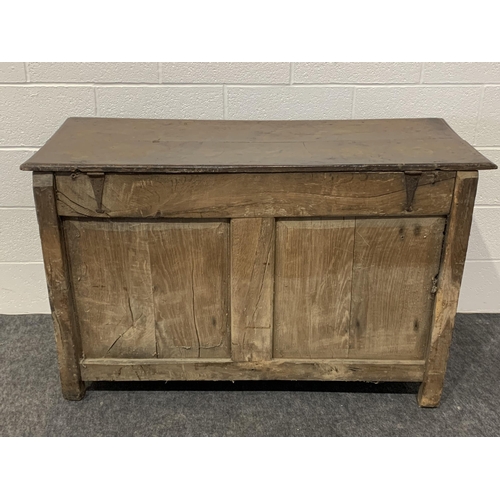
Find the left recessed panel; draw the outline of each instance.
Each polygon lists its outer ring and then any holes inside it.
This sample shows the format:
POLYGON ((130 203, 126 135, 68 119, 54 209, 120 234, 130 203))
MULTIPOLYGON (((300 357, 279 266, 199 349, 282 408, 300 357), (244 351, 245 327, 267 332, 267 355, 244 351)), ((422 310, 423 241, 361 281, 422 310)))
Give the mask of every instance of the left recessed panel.
POLYGON ((228 281, 229 275, 229 223, 224 220, 210 220, 198 222, 161 221, 144 222, 105 220, 66 219, 63 223, 65 238, 69 257, 75 304, 85 358, 230 358, 228 281))

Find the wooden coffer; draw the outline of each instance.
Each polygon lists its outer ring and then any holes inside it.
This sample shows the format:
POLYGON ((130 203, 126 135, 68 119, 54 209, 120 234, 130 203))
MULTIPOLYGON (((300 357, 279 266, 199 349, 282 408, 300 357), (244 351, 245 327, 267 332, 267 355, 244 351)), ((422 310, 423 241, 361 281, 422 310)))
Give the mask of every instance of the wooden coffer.
POLYGON ((454 133, 442 119, 321 122, 214 122, 163 120, 83 119, 70 119, 37 154, 21 168, 34 171, 34 189, 57 340, 63 393, 69 399, 81 399, 89 380, 226 380, 255 379, 391 381, 421 381, 420 405, 435 406, 439 403, 469 232, 478 169, 495 167, 454 133))

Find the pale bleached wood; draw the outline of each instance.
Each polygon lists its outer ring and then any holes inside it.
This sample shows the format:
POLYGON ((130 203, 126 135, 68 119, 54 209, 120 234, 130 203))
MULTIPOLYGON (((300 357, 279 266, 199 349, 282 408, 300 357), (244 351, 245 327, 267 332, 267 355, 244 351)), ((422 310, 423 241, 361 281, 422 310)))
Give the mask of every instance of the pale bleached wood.
POLYGON ((33 173, 33 187, 36 210, 38 221, 50 303, 57 347, 60 378, 63 396, 70 400, 79 400, 85 395, 85 386, 82 380, 80 371, 81 345, 77 323, 74 316, 73 299, 68 271, 67 258, 56 208, 54 185, 54 176, 49 173, 33 173))
POLYGON ((453 201, 448 221, 443 257, 437 287, 432 326, 432 330, 427 357, 426 368, 423 381, 420 387, 418 398, 419 406, 428 407, 438 407, 441 398, 447 362, 457 308, 462 277, 466 256, 471 225, 478 178, 478 172, 458 172, 456 182, 453 201))
POLYGON ((110 221, 92 221, 66 220, 63 225, 70 257, 72 281, 75 295, 75 301, 82 340, 83 353, 87 357, 114 357, 144 358, 156 356, 155 324, 148 239, 149 225, 110 221))
POLYGON ((385 361, 351 360, 340 359, 300 361, 288 360, 278 360, 254 362, 233 362, 229 360, 185 360, 181 361, 157 360, 129 360, 87 359, 82 362, 82 372, 86 380, 107 380, 126 381, 149 380, 291 380, 366 381, 398 381, 417 382, 422 380, 424 365, 423 361, 412 361, 390 360, 385 361))
POLYGON ((404 173, 330 173, 252 174, 224 174, 172 175, 150 174, 142 175, 106 174, 102 199, 102 212, 98 211, 98 203, 90 180, 86 174, 75 175, 61 174, 57 176, 58 208, 60 214, 66 216, 157 218, 161 217, 178 218, 306 217, 325 216, 397 216, 446 215, 449 211, 454 183, 455 172, 428 172, 421 175, 412 205, 412 211, 407 213, 407 195, 404 173))
POLYGON ((232 219, 231 225, 231 356, 234 361, 258 361, 272 359, 273 290, 274 276, 275 227, 274 219, 249 218, 247 219, 232 219))
POLYGON ((274 336, 274 358, 341 358, 347 356, 348 349, 353 245, 354 241, 354 220, 279 220, 277 224, 274 336))
POLYGON ((349 358, 406 359, 423 359, 430 329, 433 299, 432 289, 439 267, 445 222, 445 218, 416 218, 412 219, 356 219, 353 271, 349 358))
POLYGON ((222 221, 208 221, 206 222, 180 222, 160 223, 154 226, 156 230, 150 232, 150 254, 158 348, 158 358, 211 358, 230 357, 229 312, 229 223, 222 221))
POLYGON ((138 223, 130 222, 65 220, 64 225, 67 243, 70 250, 73 285, 85 357, 169 358, 229 356, 228 305, 228 224, 224 222, 174 222, 138 223))

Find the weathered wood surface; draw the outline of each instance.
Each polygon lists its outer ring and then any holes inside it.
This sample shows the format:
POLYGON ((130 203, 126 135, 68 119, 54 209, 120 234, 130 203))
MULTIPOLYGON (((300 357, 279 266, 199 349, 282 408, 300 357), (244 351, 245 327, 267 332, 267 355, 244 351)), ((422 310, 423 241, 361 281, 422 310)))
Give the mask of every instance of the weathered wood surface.
POLYGON ((141 224, 119 224, 107 221, 86 223, 79 221, 64 221, 64 231, 70 258, 72 282, 84 353, 86 357, 118 357, 122 356, 144 358, 156 356, 155 323, 151 282, 151 272, 149 264, 148 227, 141 224))
POLYGON ((275 302, 274 331, 274 358, 342 358, 347 356, 349 343, 349 323, 351 299, 351 283, 354 236, 354 220, 279 220, 277 224, 275 302))
POLYGON ((247 219, 232 219, 231 224, 231 339, 232 346, 231 356, 234 361, 259 361, 272 359, 274 270, 275 254, 275 219, 249 218, 247 219))
POLYGON ((466 256, 471 225, 478 178, 477 172, 459 172, 457 176, 454 197, 448 223, 447 233, 444 246, 444 250, 437 288, 431 335, 424 378, 420 388, 418 399, 420 406, 427 407, 433 407, 438 406, 441 398, 447 362, 457 308, 462 277, 466 256))
POLYGON ((373 381, 398 381, 417 382, 422 380, 424 365, 423 361, 406 361, 396 360, 378 361, 356 360, 318 360, 304 361, 278 360, 254 362, 232 362, 228 360, 194 360, 172 361, 167 360, 87 359, 82 362, 82 372, 85 380, 141 381, 146 380, 312 380, 373 381))
POLYGON ((67 264, 67 258, 56 209, 56 204, 54 186, 54 176, 49 173, 33 173, 33 187, 36 210, 39 226, 50 304, 54 326, 62 391, 65 398, 71 400, 79 400, 85 395, 85 386, 82 380, 80 370, 81 346, 77 323, 74 316, 73 300, 67 264))
POLYGON ((158 357, 173 358, 218 358, 230 356, 229 308, 229 223, 221 221, 210 222, 168 223, 152 226, 149 239, 158 349, 158 357))
POLYGON ((86 174, 76 175, 62 174, 57 176, 58 211, 61 216, 118 217, 156 218, 162 217, 177 218, 307 217, 324 216, 405 216, 444 215, 449 213, 454 184, 455 172, 435 172, 422 174, 414 196, 411 213, 407 211, 407 197, 405 173, 330 173, 258 174, 144 175, 106 174, 104 184, 101 213, 90 180, 86 174))
POLYGON ((219 221, 138 223, 128 222, 65 220, 64 228, 70 255, 72 280, 85 357, 117 357, 140 358, 229 357, 228 304, 228 223, 219 221))
POLYGON ((34 191, 56 335, 63 393, 69 399, 80 399, 84 393, 83 380, 312 380, 421 381, 419 405, 436 406, 440 399, 468 241, 478 170, 497 167, 461 139, 441 119, 256 122, 71 118, 21 169, 51 172, 34 174, 34 191))
POLYGON ((21 167, 25 170, 71 171, 105 171, 138 172, 151 171, 189 173, 203 171, 249 172, 334 170, 386 171, 451 169, 455 170, 496 168, 492 163, 456 134, 444 120, 435 118, 409 119, 319 121, 228 121, 118 119, 108 118, 69 118, 48 142, 21 167))
POLYGON ((401 359, 423 359, 430 329, 433 301, 433 281, 438 273, 446 218, 429 218, 399 219, 356 219, 352 285, 349 357, 358 358, 401 359))

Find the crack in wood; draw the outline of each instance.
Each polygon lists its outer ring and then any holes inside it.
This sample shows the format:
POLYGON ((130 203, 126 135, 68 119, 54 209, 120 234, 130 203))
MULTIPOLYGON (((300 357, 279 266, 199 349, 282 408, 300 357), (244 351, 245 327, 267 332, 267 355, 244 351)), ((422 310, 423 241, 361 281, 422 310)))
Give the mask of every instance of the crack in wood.
POLYGON ((129 311, 131 316, 132 324, 129 328, 128 328, 121 334, 120 334, 110 346, 107 350, 104 356, 105 357, 109 353, 119 340, 129 332, 136 327, 136 321, 139 321, 144 315, 145 314, 141 314, 137 319, 138 320, 135 319, 133 313, 130 300, 130 296, 127 296, 127 302, 129 311))
POLYGON ((57 196, 58 202, 59 202, 65 205, 72 210, 78 214, 85 216, 88 216, 91 212, 89 209, 82 205, 69 198, 67 195, 59 191, 57 192, 57 196), (84 212, 79 211, 72 206, 75 205, 80 208, 84 210, 84 212), (62 197, 66 198, 67 202, 61 198, 62 197))
POLYGON ((271 253, 273 249, 273 242, 274 230, 270 232, 267 248, 265 267, 263 275, 260 286, 257 300, 256 305, 253 316, 255 317, 260 301, 261 301, 263 288, 266 281, 266 276, 269 272, 270 260, 271 253))
POLYGON ((192 302, 192 306, 193 320, 195 328, 195 332, 197 340, 198 350, 198 356, 196 357, 200 358, 201 350, 201 342, 197 323, 196 314, 195 300, 194 281, 194 266, 193 264, 191 271, 191 280, 192 302))

